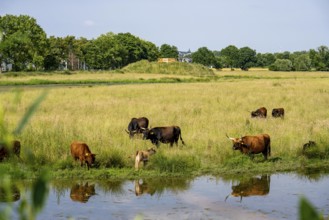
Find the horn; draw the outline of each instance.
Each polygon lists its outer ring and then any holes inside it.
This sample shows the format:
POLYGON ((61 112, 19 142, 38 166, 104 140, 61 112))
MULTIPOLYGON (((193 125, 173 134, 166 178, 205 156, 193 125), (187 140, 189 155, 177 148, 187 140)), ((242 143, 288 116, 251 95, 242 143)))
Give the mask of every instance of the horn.
POLYGON ((129 135, 129 133, 125 128, 125 130, 129 135))
POLYGON ((231 140, 232 140, 232 141, 236 139, 229 137, 226 133, 226 137, 231 140))
POLYGON ((140 130, 146 130, 146 128, 142 127, 140 127, 140 130))

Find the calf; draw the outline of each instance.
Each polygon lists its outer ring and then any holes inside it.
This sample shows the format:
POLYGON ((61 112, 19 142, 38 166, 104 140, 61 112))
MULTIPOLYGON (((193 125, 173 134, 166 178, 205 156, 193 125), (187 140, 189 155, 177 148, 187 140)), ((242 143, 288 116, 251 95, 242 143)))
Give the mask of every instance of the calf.
POLYGON ((81 166, 83 166, 84 161, 87 165, 88 170, 95 161, 95 154, 92 154, 87 144, 83 142, 81 142, 73 141, 70 146, 71 152, 71 154, 74 160, 80 160, 81 166))
POLYGON ((3 159, 8 158, 13 152, 20 160, 20 154, 21 146, 20 141, 16 140, 14 140, 8 147, 8 145, 4 143, 0 143, 0 163, 3 159))
POLYGON ((135 169, 138 170, 139 168, 140 163, 143 162, 144 167, 148 161, 150 156, 156 153, 156 150, 152 147, 145 151, 146 150, 139 150, 136 152, 135 163, 135 169))
POLYGON ((266 118, 267 116, 267 109, 264 107, 262 107, 256 110, 251 112, 251 117, 254 118, 266 118))

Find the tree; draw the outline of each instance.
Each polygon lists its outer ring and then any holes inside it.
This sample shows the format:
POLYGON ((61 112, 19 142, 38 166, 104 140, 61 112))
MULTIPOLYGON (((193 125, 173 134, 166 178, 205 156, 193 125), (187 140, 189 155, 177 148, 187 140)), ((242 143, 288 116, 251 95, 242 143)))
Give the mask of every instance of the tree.
POLYGON ((329 69, 329 48, 326 46, 321 46, 317 48, 317 51, 312 49, 312 50, 309 51, 309 55, 311 60, 312 66, 316 68, 316 70, 321 71, 328 71, 329 69))
POLYGON ((291 61, 288 59, 277 59, 269 68, 269 70, 274 71, 291 71, 293 66, 291 61))
POLYGON ((248 47, 244 47, 239 49, 238 66, 243 70, 248 70, 250 67, 255 66, 256 62, 256 51, 251 49, 248 47))
POLYGON ((16 16, 12 15, 6 15, 0 18, 0 26, 2 30, 2 40, 0 48, 0 53, 4 62, 13 64, 13 69, 18 70, 27 69, 28 66, 32 66, 36 69, 43 69, 43 58, 45 54, 45 49, 47 44, 47 40, 46 35, 42 28, 37 24, 35 19, 25 15, 16 16))
POLYGON ((257 53, 256 58, 257 59, 256 64, 255 66, 260 67, 267 67, 271 65, 275 62, 275 56, 273 54, 269 53, 261 54, 262 53, 257 53))
POLYGON ((222 58, 223 64, 224 67, 228 67, 232 69, 238 66, 239 49, 236 47, 232 45, 229 46, 225 48, 220 51, 220 54, 222 58))
POLYGON ((176 46, 171 46, 167 44, 162 44, 160 48, 160 52, 159 53, 161 58, 173 58, 177 59, 178 57, 178 50, 176 46))
POLYGON ((218 57, 217 60, 213 52, 211 51, 206 47, 200 47, 196 52, 192 53, 192 57, 193 63, 197 63, 201 64, 205 66, 211 67, 220 68, 220 63, 218 57))
POLYGON ((299 71, 310 71, 311 69, 311 60, 308 54, 303 54, 296 56, 293 61, 293 66, 294 70, 299 71))

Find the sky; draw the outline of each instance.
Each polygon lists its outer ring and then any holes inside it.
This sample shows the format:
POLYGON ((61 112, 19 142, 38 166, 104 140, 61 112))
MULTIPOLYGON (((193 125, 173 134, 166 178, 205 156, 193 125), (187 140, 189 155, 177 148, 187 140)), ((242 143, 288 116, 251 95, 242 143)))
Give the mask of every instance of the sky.
POLYGON ((180 52, 190 50, 193 52, 202 47, 206 47, 210 50, 220 50, 230 45, 241 48, 246 46, 261 53, 271 53, 288 51, 292 52, 316 49, 321 45, 329 46, 329 0, 168 0, 164 1, 154 0, 60 0, 53 1, 44 0, 0 0, 0 17, 7 14, 16 15, 28 15, 34 18, 48 36, 64 37, 70 35, 77 38, 84 37, 88 39, 95 39, 101 35, 109 32, 118 33, 130 33, 144 40, 152 42, 159 47, 163 44, 168 44, 177 47, 180 52))

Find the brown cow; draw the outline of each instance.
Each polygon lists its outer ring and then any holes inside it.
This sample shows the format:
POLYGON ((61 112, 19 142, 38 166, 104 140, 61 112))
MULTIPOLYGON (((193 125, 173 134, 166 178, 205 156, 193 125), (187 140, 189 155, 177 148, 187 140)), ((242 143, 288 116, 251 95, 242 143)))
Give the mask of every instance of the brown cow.
POLYGON ((272 117, 278 118, 279 117, 284 118, 284 112, 285 114, 284 109, 285 108, 274 108, 272 111, 272 117))
POLYGON ((71 154, 74 160, 80 160, 81 166, 83 166, 84 161, 87 165, 89 171, 90 166, 95 163, 95 158, 96 154, 92 154, 87 144, 83 142, 73 141, 70 146, 71 152, 71 154))
POLYGON ((10 146, 8 146, 4 143, 0 143, 0 163, 3 159, 8 158, 13 152, 20 160, 20 154, 21 146, 20 141, 16 140, 14 140, 10 146))
POLYGON ((152 147, 145 151, 146 150, 139 150, 136 152, 135 163, 135 169, 138 170, 139 168, 140 163, 143 162, 144 167, 148 161, 150 156, 156 153, 156 150, 152 147))
POLYGON ((70 194, 70 198, 74 201, 85 203, 88 202, 89 198, 94 195, 96 195, 95 190, 95 186, 94 184, 90 185, 88 185, 88 181, 85 185, 81 184, 75 184, 71 189, 70 194))
POLYGON ((135 134, 142 134, 143 130, 148 128, 149 121, 148 118, 144 117, 139 117, 141 118, 132 118, 129 124, 128 125, 128 130, 125 131, 129 134, 130 139, 131 138, 133 138, 135 134))
MULTIPOLYGON (((243 197, 256 196, 263 196, 267 195, 270 191, 270 175, 263 175, 260 177, 253 177, 246 181, 242 181, 238 184, 236 185, 232 185, 232 191, 231 195, 235 197, 240 197, 240 201, 241 203, 243 197)), ((225 200, 230 196, 228 195, 225 200)))
POLYGON ((267 109, 264 107, 262 107, 256 110, 251 112, 251 117, 254 118, 254 117, 259 118, 266 118, 267 116, 267 109))
POLYGON ((266 161, 268 156, 270 156, 271 151, 270 142, 270 136, 267 134, 259 134, 261 135, 251 136, 246 136, 239 138, 231 138, 226 135, 229 139, 233 141, 233 150, 240 150, 242 154, 243 153, 246 154, 254 156, 253 155, 255 154, 262 153, 266 161))

